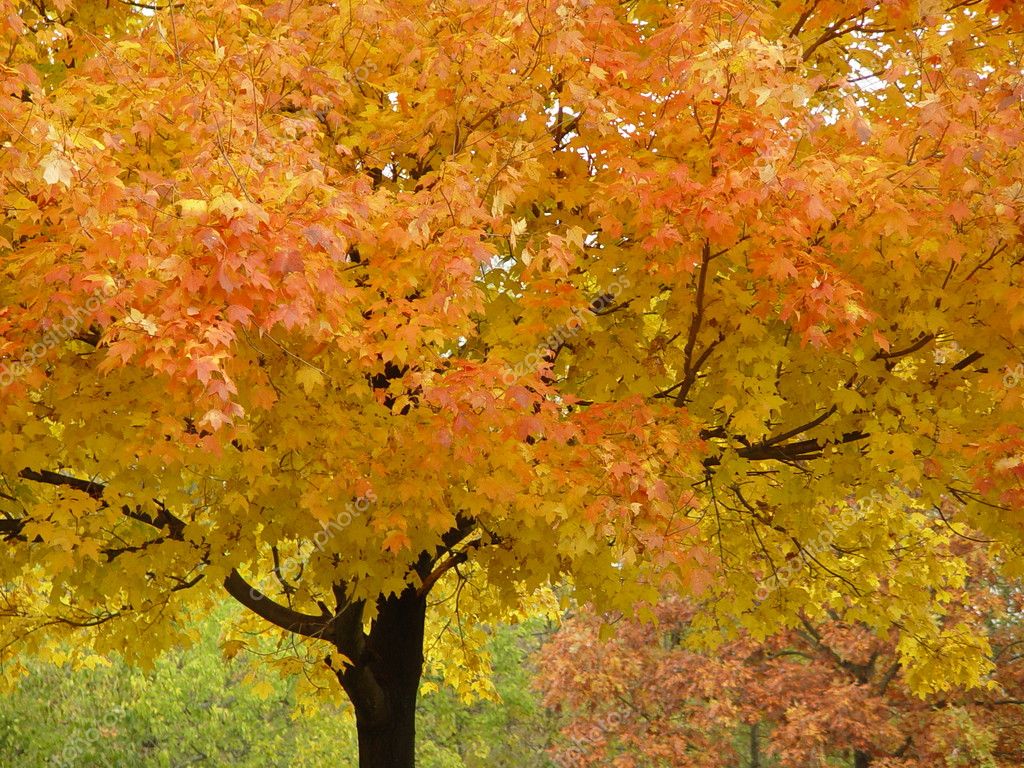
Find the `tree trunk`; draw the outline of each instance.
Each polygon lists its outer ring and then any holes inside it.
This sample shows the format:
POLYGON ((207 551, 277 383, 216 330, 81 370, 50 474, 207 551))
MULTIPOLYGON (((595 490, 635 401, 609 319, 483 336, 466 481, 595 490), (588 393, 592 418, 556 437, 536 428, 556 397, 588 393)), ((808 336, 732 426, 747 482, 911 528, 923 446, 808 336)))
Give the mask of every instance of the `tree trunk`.
POLYGON ((338 647, 353 663, 338 673, 339 680, 354 705, 359 745, 359 768, 415 768, 415 720, 417 696, 423 665, 423 645, 426 599, 409 587, 400 595, 378 600, 378 612, 367 634, 361 630, 361 611, 356 612, 348 632, 338 636, 338 647))
POLYGON ((759 737, 759 723, 754 723, 750 726, 749 741, 750 763, 750 768, 761 768, 759 737))
POLYGON ((415 762, 415 690, 409 707, 392 715, 387 721, 376 725, 359 722, 357 715, 357 728, 359 751, 359 768, 414 768, 415 762))
POLYGON ((854 751, 854 768, 869 768, 872 762, 872 757, 869 753, 860 751, 854 751))

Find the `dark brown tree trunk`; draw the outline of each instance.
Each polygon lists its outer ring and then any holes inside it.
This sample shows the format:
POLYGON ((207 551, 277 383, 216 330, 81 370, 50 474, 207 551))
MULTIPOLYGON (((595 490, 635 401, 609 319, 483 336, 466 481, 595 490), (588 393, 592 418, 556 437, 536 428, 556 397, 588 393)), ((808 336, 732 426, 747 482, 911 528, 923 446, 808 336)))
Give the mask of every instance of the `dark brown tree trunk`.
POLYGON ((357 729, 359 749, 359 768, 413 768, 415 764, 415 690, 408 705, 403 707, 382 723, 365 723, 357 721, 357 729))
POLYGON ((869 768, 872 762, 872 756, 868 753, 860 751, 854 751, 854 768, 869 768))
POLYGON ((355 709, 358 736, 360 768, 415 768, 415 721, 417 694, 423 667, 423 646, 426 599, 410 587, 400 595, 378 600, 378 612, 367 634, 361 628, 361 610, 353 610, 352 624, 346 629, 339 626, 338 649, 351 660, 352 665, 339 672, 338 676, 355 709))

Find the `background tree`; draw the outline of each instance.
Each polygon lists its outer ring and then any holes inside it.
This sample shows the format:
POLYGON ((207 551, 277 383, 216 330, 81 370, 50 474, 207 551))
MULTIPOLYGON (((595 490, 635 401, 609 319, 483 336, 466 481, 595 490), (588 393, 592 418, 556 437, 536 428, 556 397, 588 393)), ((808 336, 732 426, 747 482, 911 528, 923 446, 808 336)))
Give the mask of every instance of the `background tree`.
MULTIPOLYGON (((190 768, 194 766, 231 766, 235 768, 354 768, 359 763, 351 707, 326 705, 301 694, 297 675, 285 680, 264 669, 265 654, 280 653, 273 643, 262 643, 260 656, 238 654, 226 660, 218 643, 222 627, 243 609, 225 603, 199 624, 200 638, 194 648, 169 650, 149 671, 127 666, 119 657, 94 658, 84 667, 29 662, 30 672, 0 698, 0 764, 20 768, 190 768)), ((424 768, 509 768, 526 764, 536 768, 549 765, 543 750, 555 733, 553 721, 530 686, 533 669, 529 658, 547 632, 543 624, 533 621, 514 627, 495 627, 484 650, 493 657, 493 695, 466 706, 455 693, 443 686, 420 698, 417 761, 424 768)))
POLYGON ((427 607, 446 632, 433 652, 473 672, 481 619, 534 609, 549 581, 569 580, 581 598, 623 610, 656 597, 661 577, 683 589, 714 581, 706 622, 735 615, 756 631, 833 610, 848 620, 899 630, 898 653, 921 691, 976 679, 985 670, 987 646, 935 619, 963 564, 919 546, 896 579, 884 557, 892 537, 926 543, 929 509, 952 497, 951 522, 999 538, 1008 568, 1021 569, 1022 390, 1003 381, 1022 349, 1020 8, 1004 0, 931 2, 549 0, 286 3, 0 0, 0 187, 2 194, 0 313, 0 528, 10 554, 0 565, 3 647, 41 654, 83 628, 92 648, 141 661, 190 639, 189 623, 229 593, 261 621, 299 638, 286 671, 306 662, 316 686, 335 676, 355 707, 363 768, 411 766, 427 607), (832 533, 836 499, 878 495, 869 518, 832 533), (765 579, 785 584, 771 601, 754 601, 765 579), (809 546, 827 532, 835 547, 809 546))
POLYGON ((951 606, 944 623, 966 625, 987 635, 992 647, 992 669, 982 688, 959 688, 919 698, 899 658, 897 632, 878 633, 863 624, 845 621, 835 614, 815 623, 803 617, 797 627, 759 640, 746 633, 710 651, 694 620, 701 610, 697 602, 669 596, 657 607, 657 625, 607 617, 586 610, 567 623, 540 652, 537 682, 547 706, 562 714, 562 738, 551 753, 557 765, 704 768, 841 765, 856 768, 925 768, 931 766, 1009 768, 1024 765, 1024 657, 1018 652, 1024 639, 1024 598, 1019 585, 1002 583, 977 542, 958 539, 941 549, 966 558, 972 570, 963 585, 946 596, 951 606), (602 628, 610 632, 610 640, 602 641, 602 628))

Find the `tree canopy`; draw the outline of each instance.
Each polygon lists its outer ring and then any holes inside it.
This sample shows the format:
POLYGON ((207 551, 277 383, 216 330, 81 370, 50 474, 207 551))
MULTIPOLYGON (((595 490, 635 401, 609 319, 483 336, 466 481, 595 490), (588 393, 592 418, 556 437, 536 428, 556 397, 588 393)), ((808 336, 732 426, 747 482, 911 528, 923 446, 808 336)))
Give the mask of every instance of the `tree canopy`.
POLYGON ((302 640, 294 655, 318 681, 335 673, 367 723, 387 716, 381 656, 408 658, 389 682, 408 690, 421 673, 421 630, 427 609, 451 647, 472 650, 474 621, 543 603, 546 584, 571 582, 579 599, 625 610, 656 599, 663 582, 713 595, 702 621, 736 617, 754 633, 827 610, 899 635, 898 654, 924 692, 985 673, 986 641, 939 620, 964 564, 932 547, 934 538, 981 531, 1011 574, 1021 572, 1024 387, 1010 385, 1023 356, 1024 300, 1021 5, 1003 0, 726 0, 278 1, 0 0, 0 206, 0 481, 0 524, 9 554, 0 564, 1 647, 39 652, 83 627, 96 651, 119 650, 142 661, 189 636, 189 616, 207 611, 227 591, 262 620, 302 640), (910 542, 897 560, 889 556, 892 539, 910 542), (862 512, 837 526, 846 501, 862 512))

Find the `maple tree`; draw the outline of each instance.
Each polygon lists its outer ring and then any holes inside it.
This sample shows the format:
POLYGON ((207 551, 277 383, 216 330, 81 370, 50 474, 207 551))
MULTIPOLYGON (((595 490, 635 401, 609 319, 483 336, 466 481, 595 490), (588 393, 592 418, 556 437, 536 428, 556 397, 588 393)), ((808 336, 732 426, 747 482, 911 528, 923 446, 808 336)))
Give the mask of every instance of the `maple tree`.
POLYGON ((1023 594, 1019 584, 1002 583, 979 543, 957 538, 940 549, 969 563, 969 578, 949 598, 956 607, 944 618, 946 624, 967 624, 990 641, 992 669, 983 688, 957 688, 919 698, 910 686, 898 654, 896 632, 879 633, 860 623, 845 621, 835 613, 813 623, 804 616, 797 626, 757 641, 747 632, 708 652, 706 631, 695 628, 700 603, 670 595, 657 606, 658 623, 641 623, 584 611, 566 623, 538 655, 543 661, 536 683, 548 707, 563 713, 562 737, 552 753, 556 763, 564 768, 601 765, 697 768, 845 765, 855 768, 927 768, 938 766, 1016 767, 1024 764, 1020 735, 1024 726, 1023 594), (602 627, 611 629, 611 638, 602 642, 602 627))
POLYGON ((0 0, 0 206, 0 357, 0 526, 9 554, 0 567, 3 648, 45 655, 79 629, 98 653, 116 649, 142 662, 191 636, 190 617, 209 611, 226 590, 252 613, 225 641, 230 654, 268 624, 282 633, 281 669, 307 672, 315 688, 337 680, 355 707, 363 766, 410 766, 426 622, 440 638, 425 663, 461 659, 449 673, 466 689, 478 685, 480 621, 550 605, 544 585, 568 580, 580 598, 623 610, 656 600, 660 578, 685 590, 713 585, 706 619, 730 615, 760 630, 830 609, 878 628, 899 627, 898 650, 921 691, 978 679, 988 651, 938 620, 961 564, 923 548, 906 560, 899 588, 876 600, 889 537, 925 537, 929 508, 947 499, 951 525, 991 535, 1011 576, 1021 570, 1022 390, 1003 381, 1021 360, 1022 298, 1020 5, 1001 0, 814 0, 665 2, 593 0, 238 2, 234 0, 0 0), (836 500, 875 495, 869 516, 835 532, 835 546, 807 547, 834 518, 836 500), (756 599, 768 578, 776 600, 756 599))

